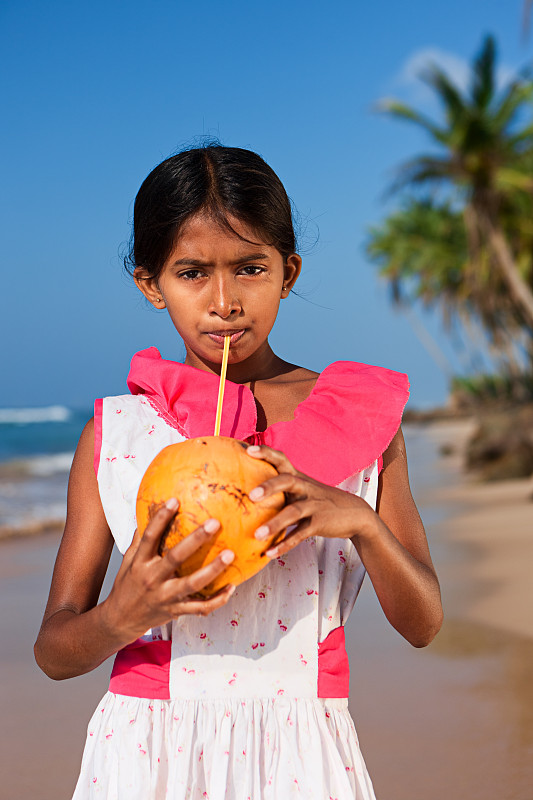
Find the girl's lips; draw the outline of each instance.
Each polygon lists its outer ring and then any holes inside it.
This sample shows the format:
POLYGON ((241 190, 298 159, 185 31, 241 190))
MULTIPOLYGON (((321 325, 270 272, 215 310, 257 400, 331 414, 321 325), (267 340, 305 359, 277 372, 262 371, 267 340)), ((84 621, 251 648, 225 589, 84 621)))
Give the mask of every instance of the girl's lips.
POLYGON ((226 336, 230 335, 230 343, 233 344, 237 342, 241 338, 245 332, 245 328, 237 331, 232 332, 228 331, 227 333, 219 332, 206 332, 210 339, 218 344, 224 344, 224 340, 226 336))

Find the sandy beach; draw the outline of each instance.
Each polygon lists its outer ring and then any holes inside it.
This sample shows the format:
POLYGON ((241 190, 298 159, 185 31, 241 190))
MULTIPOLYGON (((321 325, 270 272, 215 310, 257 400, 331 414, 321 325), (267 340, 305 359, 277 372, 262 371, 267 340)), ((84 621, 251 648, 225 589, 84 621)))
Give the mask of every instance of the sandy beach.
MULTIPOLYGON (((409 426, 406 436, 414 490, 425 524, 442 587, 447 622, 436 640, 422 651, 410 647, 386 622, 367 580, 346 629, 351 666, 351 710, 379 800, 532 800, 533 790, 533 585, 529 573, 533 558, 533 481, 518 481, 479 485, 461 475, 461 449, 472 423, 464 421, 409 426), (441 445, 453 445, 453 455, 439 456, 441 445)), ((33 663, 32 647, 46 598, 59 535, 53 533, 0 543, 0 588, 3 613, 0 619, 0 636, 2 641, 0 699, 6 736, 0 754, 3 800, 68 800, 74 786, 88 719, 105 687, 111 665, 107 664, 88 676, 57 684, 45 678, 33 663)))
POLYGON ((432 554, 440 578, 446 621, 434 642, 422 651, 411 648, 387 624, 370 587, 367 583, 348 624, 353 642, 361 645, 351 652, 351 708, 379 800, 532 800, 533 791, 533 584, 527 572, 533 562, 533 480, 478 484, 461 473, 461 452, 473 423, 451 422, 410 428, 407 439, 410 465, 427 457, 428 444, 433 455, 427 470, 412 469, 414 490, 425 522, 432 554), (437 457, 442 445, 455 447, 452 456, 437 457))

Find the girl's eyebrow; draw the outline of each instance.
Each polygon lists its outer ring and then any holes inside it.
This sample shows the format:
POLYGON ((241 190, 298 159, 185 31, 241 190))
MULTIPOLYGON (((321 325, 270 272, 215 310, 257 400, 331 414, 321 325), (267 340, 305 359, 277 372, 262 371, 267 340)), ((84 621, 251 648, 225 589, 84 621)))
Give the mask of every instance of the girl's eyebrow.
MULTIPOLYGON (((204 261, 200 259, 196 259, 185 257, 174 262, 173 266, 183 266, 206 267, 213 266, 213 263, 209 261, 204 261)), ((242 257, 240 257, 228 263, 232 265, 236 265, 250 261, 261 260, 269 260, 268 254, 262 253, 252 253, 242 257)))

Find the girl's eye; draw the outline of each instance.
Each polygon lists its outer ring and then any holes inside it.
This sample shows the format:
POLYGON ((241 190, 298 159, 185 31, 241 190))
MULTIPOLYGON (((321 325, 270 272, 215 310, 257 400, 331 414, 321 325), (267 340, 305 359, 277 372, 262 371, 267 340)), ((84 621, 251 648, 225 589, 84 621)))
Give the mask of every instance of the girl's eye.
POLYGON ((248 265, 239 270, 246 275, 250 276, 254 275, 258 275, 266 271, 264 268, 256 265, 248 265))
POLYGON ((193 281, 203 276, 203 273, 198 269, 189 269, 184 272, 180 273, 179 277, 189 281, 193 281))

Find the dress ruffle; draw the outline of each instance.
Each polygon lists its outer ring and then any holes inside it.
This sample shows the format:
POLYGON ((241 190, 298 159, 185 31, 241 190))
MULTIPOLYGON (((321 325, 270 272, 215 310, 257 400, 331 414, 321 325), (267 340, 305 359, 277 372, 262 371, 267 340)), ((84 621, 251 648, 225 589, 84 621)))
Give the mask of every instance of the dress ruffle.
POLYGON ((91 718, 81 772, 73 800, 151 800, 157 797, 167 797, 173 800, 249 800, 257 797, 263 800, 374 800, 373 788, 360 752, 356 732, 345 700, 291 699, 198 701, 194 700, 146 700, 107 693, 91 718))
MULTIPOLYGON (((264 444, 284 452, 296 468, 305 474, 330 485, 337 485, 351 476, 367 468, 383 454, 399 428, 403 411, 409 395, 409 383, 406 375, 383 368, 355 362, 341 361, 330 364, 320 375, 309 397, 298 405, 291 421, 275 423, 263 432, 256 432, 257 418, 254 396, 247 386, 226 381, 220 434, 255 444, 264 444)), ((128 379, 128 387, 133 395, 144 394, 163 416, 187 438, 212 435, 217 405, 218 375, 161 358, 159 351, 152 347, 134 354, 128 379)))

